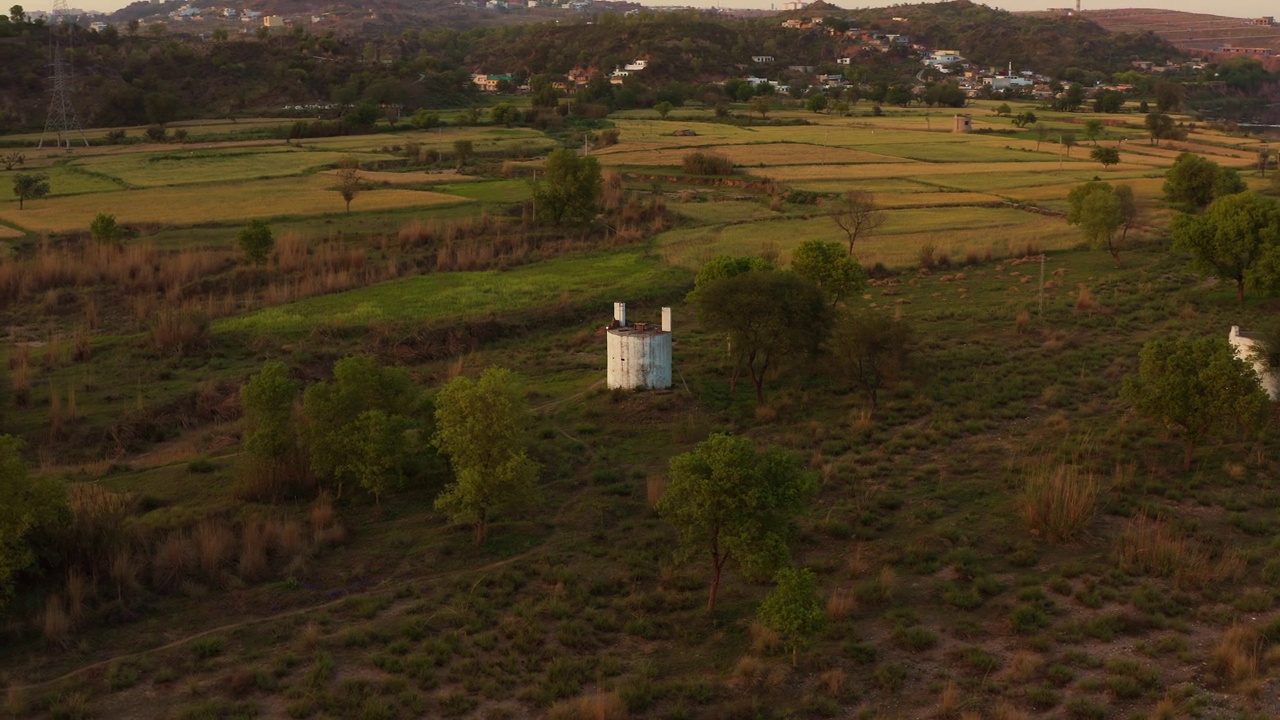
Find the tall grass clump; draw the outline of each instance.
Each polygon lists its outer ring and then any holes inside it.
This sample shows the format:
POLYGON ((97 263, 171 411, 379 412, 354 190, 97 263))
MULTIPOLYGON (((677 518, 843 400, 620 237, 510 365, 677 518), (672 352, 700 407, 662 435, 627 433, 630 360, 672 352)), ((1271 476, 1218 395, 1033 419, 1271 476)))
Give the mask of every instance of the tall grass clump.
POLYGON ((686 154, 682 159, 682 169, 684 173, 692 175, 717 176, 733 175, 733 163, 729 158, 709 152, 696 151, 686 154))
POLYGON ((558 702, 551 707, 547 716, 550 720, 622 720, 628 716, 625 704, 616 692, 595 692, 574 698, 558 702))
POLYGON ((1218 686, 1253 697, 1262 691, 1265 681, 1267 661, 1271 654, 1264 652, 1268 644, 1255 626, 1235 625, 1226 631, 1212 651, 1209 666, 1218 686))
POLYGON ((1055 465, 1041 464, 1032 468, 1025 477, 1022 489, 1017 500, 1017 508, 1033 535, 1055 542, 1066 542, 1077 536, 1087 525, 1095 514, 1100 485, 1096 477, 1072 465, 1062 464, 1055 465))
POLYGON ((150 327, 150 335, 153 347, 162 354, 182 356, 193 354, 205 348, 211 341, 211 322, 208 315, 200 311, 177 309, 165 306, 155 315, 150 327))
POLYGON ((1202 587, 1209 584, 1237 580, 1244 575, 1246 562, 1237 551, 1228 551, 1220 557, 1214 557, 1210 551, 1169 523, 1149 517, 1144 513, 1133 518, 1124 529, 1116 543, 1113 553, 1113 559, 1121 570, 1127 573, 1172 578, 1176 587, 1202 587))

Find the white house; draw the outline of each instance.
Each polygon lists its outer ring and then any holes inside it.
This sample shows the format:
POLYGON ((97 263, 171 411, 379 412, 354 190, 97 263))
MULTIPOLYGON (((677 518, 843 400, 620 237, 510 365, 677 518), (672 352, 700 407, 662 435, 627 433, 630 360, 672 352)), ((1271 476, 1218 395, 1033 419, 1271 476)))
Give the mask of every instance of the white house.
POLYGON ((773 63, 776 59, 772 56, 766 55, 756 55, 752 56, 753 63, 762 64, 773 63))
POLYGON ((637 59, 630 63, 628 63, 624 66, 624 70, 631 72, 645 70, 647 67, 647 60, 637 59))

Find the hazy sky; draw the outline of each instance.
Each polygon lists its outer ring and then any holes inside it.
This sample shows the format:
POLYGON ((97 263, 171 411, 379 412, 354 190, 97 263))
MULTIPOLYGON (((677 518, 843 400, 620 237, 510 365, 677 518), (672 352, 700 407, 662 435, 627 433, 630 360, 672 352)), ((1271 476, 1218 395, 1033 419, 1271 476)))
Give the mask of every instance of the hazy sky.
MULTIPOLYGON (((1203 0, 1163 0, 1159 2, 1136 0, 1082 0, 1085 10, 1092 8, 1158 7, 1162 9, 1202 12, 1243 17, 1250 17, 1268 14, 1280 14, 1280 9, 1270 0, 1219 0, 1210 5, 1203 0)), ((646 5, 679 5, 703 7, 717 7, 782 8, 785 0, 637 0, 646 5)), ((1002 0, 985 4, 1009 10, 1039 10, 1051 7, 1074 6, 1074 0, 1002 0)), ((127 5, 129 0, 69 0, 70 7, 97 11, 111 11, 127 5)), ((834 0, 834 4, 844 8, 881 7, 894 4, 894 0, 884 0, 880 2, 845 2, 834 0)), ((20 2, 28 10, 48 10, 52 4, 51 0, 28 1, 8 0, 20 2)), ((219 0, 229 5, 240 5, 239 0, 219 0)))

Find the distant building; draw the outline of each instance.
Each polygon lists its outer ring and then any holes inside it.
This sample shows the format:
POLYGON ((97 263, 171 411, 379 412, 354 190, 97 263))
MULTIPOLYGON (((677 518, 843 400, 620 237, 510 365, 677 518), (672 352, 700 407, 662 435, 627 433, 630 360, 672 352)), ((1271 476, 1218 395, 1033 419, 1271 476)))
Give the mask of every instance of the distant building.
POLYGON ((262 23, 264 27, 273 28, 283 28, 286 24, 284 17, 276 15, 270 15, 262 17, 262 23))
POLYGON ((1256 26, 1273 26, 1275 23, 1273 16, 1262 16, 1251 20, 1249 24, 1256 26))
POLYGON ((765 64, 772 63, 776 60, 773 56, 767 55, 756 55, 752 57, 752 61, 757 64, 765 64))
POLYGON ((1240 55, 1270 57, 1273 51, 1269 48, 1257 47, 1237 47, 1229 45, 1217 48, 1215 52, 1228 55, 1240 55))
POLYGON ((505 74, 477 74, 473 76, 473 83, 479 87, 483 92, 497 92, 499 83, 505 81, 509 83, 513 83, 512 76, 505 74))
POLYGON ((972 116, 967 114, 954 116, 953 129, 953 133, 962 134, 970 133, 972 129, 972 116))

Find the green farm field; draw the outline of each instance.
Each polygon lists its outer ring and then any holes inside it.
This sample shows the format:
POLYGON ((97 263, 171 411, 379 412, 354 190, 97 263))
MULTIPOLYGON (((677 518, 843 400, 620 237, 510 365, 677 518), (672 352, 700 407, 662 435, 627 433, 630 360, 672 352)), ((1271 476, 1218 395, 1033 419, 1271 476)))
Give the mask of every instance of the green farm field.
POLYGON ((94 539, 81 565, 25 577, 0 625, 0 717, 25 718, 802 718, 997 720, 1262 719, 1280 707, 1280 522, 1275 513, 1280 441, 1273 429, 1199 440, 1188 472, 1180 436, 1136 412, 1121 392, 1144 342, 1167 337, 1226 337, 1232 325, 1262 329, 1275 320, 1275 301, 1193 273, 1169 243, 1163 172, 1184 149, 1236 168, 1254 190, 1271 184, 1251 167, 1259 139, 1199 130, 1184 142, 1148 145, 1138 113, 1118 115, 1098 143, 1121 148, 1121 164, 1103 169, 1082 139, 1069 158, 1057 138, 1099 115, 1042 111, 1045 142, 980 101, 968 108, 980 133, 950 134, 951 111, 855 106, 851 118, 778 106, 765 117, 721 123, 707 107, 625 111, 562 133, 487 124, 283 142, 260 135, 287 123, 269 119, 181 123, 191 142, 27 151, 26 172, 47 172, 51 195, 25 203, 0 197, 0 321, 8 330, 0 376, 0 430, 24 438, 30 472, 68 489, 75 501, 67 532, 94 539), (283 406, 287 425, 303 432, 306 388, 333 379, 335 361, 361 353, 406 372, 415 424, 400 440, 426 440, 441 385, 498 366, 518 372, 539 492, 524 509, 493 509, 483 545, 434 504, 454 473, 425 441, 399 484, 375 496, 355 482, 310 484, 307 456, 295 457, 303 484, 289 492, 254 494, 244 385, 275 360, 295 385, 283 406), (892 368, 875 404, 832 355, 790 356, 768 371, 759 403, 746 376, 736 379, 724 328, 702 323, 688 294, 701 267, 715 256, 758 256, 785 270, 804 240, 848 241, 831 216, 842 193, 871 192, 885 220, 852 248, 874 278, 834 309, 900 320, 911 328, 909 360, 892 368), (680 554, 675 529, 654 507, 671 482, 670 461, 718 431, 788 451, 814 482, 789 541, 790 564, 813 572, 821 626, 794 650, 758 614, 773 580, 728 563, 714 612, 708 612, 708 553, 680 554), (601 216, 586 226, 552 227, 532 199, 548 152, 612 125, 618 144, 591 151, 604 168, 601 216), (652 322, 673 309, 673 387, 633 394, 605 388, 605 334, 614 302, 627 302, 631 321, 652 322), (1140 213, 1117 263, 1065 222, 1067 192, 1094 177, 1133 187, 1140 213), (1087 489, 1079 532, 1064 540, 1043 533, 1030 512, 1035 484, 1052 470, 1087 489), (267 220, 275 242, 262 265, 249 264, 235 238, 248 219, 267 220), (687 176, 681 161, 696 149, 729 157, 732 175, 687 176), (111 213, 127 231, 118 246, 88 240, 89 223, 111 213), (337 165, 351 157, 361 182, 346 213, 337 165))

